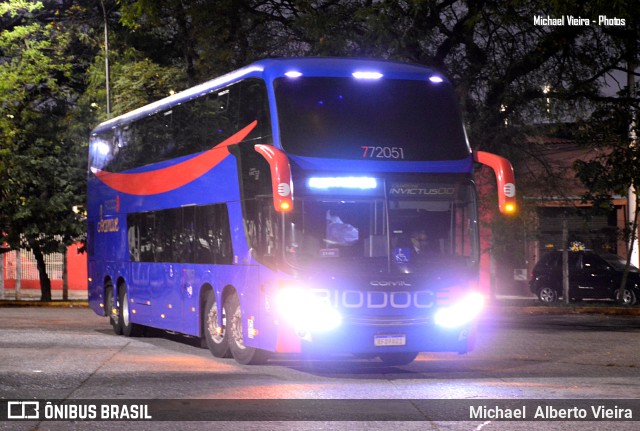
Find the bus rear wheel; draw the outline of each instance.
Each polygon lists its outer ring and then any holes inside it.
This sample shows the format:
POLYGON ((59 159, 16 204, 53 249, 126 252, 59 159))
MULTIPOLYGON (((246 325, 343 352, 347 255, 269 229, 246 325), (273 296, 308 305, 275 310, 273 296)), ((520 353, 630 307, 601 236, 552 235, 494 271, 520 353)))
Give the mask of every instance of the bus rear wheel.
POLYGON ((227 358, 231 356, 228 339, 225 330, 226 320, 224 307, 222 311, 222 319, 219 319, 218 310, 215 293, 213 291, 209 291, 206 296, 205 304, 204 323, 204 334, 206 346, 214 357, 223 358, 227 358))
POLYGON ((122 333, 122 328, 119 316, 119 306, 116 305, 114 301, 114 296, 113 287, 110 283, 105 286, 105 299, 104 303, 105 309, 105 314, 109 317, 110 323, 112 327, 115 334, 120 336, 122 333))
POLYGON ((264 363, 268 358, 268 352, 263 350, 251 347, 245 345, 244 341, 243 332, 242 315, 239 300, 236 293, 228 294, 224 301, 223 312, 226 316, 226 335, 231 353, 237 362, 244 365, 255 365, 264 363))

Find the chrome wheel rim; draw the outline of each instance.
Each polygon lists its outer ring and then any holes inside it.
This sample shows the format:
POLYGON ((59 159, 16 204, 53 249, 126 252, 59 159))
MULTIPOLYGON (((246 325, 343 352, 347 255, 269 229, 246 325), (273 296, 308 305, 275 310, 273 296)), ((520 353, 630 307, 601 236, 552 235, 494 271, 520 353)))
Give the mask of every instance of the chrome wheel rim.
POLYGON ((552 289, 548 288, 544 288, 540 290, 540 295, 539 295, 542 302, 550 303, 551 302, 555 301, 555 297, 556 297, 555 293, 552 289))
POLYGON ((242 319, 241 312, 238 306, 234 313, 232 319, 232 335, 235 343, 239 349, 245 349, 246 347, 244 344, 243 336, 242 319))
POLYGON ((222 321, 222 325, 218 325, 218 316, 217 305, 218 304, 214 303, 209 312, 207 318, 208 325, 207 326, 209 334, 211 339, 214 343, 219 344, 223 342, 224 338, 224 334, 225 318, 223 312, 222 321))

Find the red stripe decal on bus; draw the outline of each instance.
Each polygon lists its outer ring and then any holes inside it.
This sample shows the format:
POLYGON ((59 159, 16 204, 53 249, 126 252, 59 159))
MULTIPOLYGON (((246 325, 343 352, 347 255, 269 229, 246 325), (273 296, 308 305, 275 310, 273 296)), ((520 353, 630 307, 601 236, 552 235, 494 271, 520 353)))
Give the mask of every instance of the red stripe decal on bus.
POLYGON ((128 194, 141 196, 159 194, 177 189, 195 180, 209 171, 229 155, 228 146, 241 142, 257 125, 257 121, 254 121, 247 126, 209 150, 197 156, 172 166, 147 172, 137 173, 114 173, 91 168, 98 179, 108 186, 117 191, 128 194))

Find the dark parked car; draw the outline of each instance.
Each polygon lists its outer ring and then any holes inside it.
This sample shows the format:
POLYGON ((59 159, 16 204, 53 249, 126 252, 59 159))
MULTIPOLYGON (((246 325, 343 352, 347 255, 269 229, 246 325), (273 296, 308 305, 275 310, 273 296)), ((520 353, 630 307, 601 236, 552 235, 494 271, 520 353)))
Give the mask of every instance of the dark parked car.
MULTIPOLYGON (((579 251, 577 252, 569 252, 569 291, 571 300, 590 299, 609 299, 618 300, 619 288, 626 262, 624 258, 611 254, 600 254, 590 251, 579 251)), ((562 277, 562 251, 552 251, 542 257, 535 265, 530 283, 530 291, 537 295, 541 302, 550 303, 559 299, 563 294, 562 277)), ((632 305, 640 298, 640 271, 635 266, 631 266, 628 275, 626 287, 623 291, 623 304, 632 305)))

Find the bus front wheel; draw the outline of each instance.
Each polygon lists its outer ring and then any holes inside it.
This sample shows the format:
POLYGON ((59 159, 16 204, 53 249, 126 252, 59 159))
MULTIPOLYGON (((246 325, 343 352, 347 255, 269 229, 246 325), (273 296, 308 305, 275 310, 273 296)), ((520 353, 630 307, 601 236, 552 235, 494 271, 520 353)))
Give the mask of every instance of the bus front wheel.
POLYGON ((236 293, 232 293, 227 296, 224 301, 224 308, 223 312, 226 317, 226 337, 229 343, 229 348, 235 360, 239 363, 245 365, 254 365, 264 363, 268 358, 268 352, 263 350, 251 347, 245 345, 244 341, 243 332, 242 315, 239 300, 236 293))
POLYGON ((136 337, 142 335, 142 326, 141 326, 130 321, 130 308, 126 286, 124 283, 119 286, 118 292, 119 300, 119 323, 122 329, 122 335, 129 337, 136 337))
POLYGON ((223 308, 222 319, 219 319, 218 310, 215 293, 212 291, 208 291, 205 302, 204 327, 204 334, 206 346, 214 357, 223 358, 227 358, 231 356, 229 345, 229 341, 226 335, 225 327, 226 321, 224 309, 223 308))

